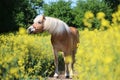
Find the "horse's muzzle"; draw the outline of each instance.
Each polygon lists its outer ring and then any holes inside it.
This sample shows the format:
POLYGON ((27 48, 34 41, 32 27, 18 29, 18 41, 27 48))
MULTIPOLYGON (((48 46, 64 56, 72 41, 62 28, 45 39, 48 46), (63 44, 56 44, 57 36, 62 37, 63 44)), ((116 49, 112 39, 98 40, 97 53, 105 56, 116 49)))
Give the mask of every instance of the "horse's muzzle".
POLYGON ((27 33, 30 34, 35 32, 35 28, 32 26, 31 26, 27 29, 27 33))

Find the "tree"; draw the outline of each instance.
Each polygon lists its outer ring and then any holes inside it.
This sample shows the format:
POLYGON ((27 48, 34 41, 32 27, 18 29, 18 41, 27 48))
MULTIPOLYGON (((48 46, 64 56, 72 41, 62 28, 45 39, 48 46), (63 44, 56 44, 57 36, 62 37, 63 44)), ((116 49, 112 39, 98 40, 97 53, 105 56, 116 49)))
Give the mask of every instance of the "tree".
POLYGON ((16 28, 14 27, 9 25, 14 25, 15 26, 15 22, 12 14, 14 13, 12 11, 14 10, 14 6, 15 6, 14 0, 0 0, 0 33, 6 31, 13 30, 11 29, 16 28), (9 27, 8 28, 8 26, 9 26, 9 27))
POLYGON ((68 25, 73 26, 75 25, 73 25, 74 15, 72 13, 71 3, 73 3, 71 1, 59 0, 56 2, 52 2, 49 4, 44 4, 44 8, 43 6, 44 11, 44 15, 53 17, 58 18, 66 22, 68 25))
MULTIPOLYGON (((36 4, 38 3, 33 0, 0 0, 0 33, 5 32, 17 30, 19 27, 26 27, 30 24, 28 23, 33 21, 32 20, 36 15, 37 14, 36 11, 32 6, 33 6, 32 3, 34 3, 36 5, 43 6, 40 4, 36 4)), ((41 2, 44 0, 37 0, 38 2, 42 1, 41 2)))
POLYGON ((120 6, 120 0, 102 0, 105 1, 111 8, 112 9, 114 10, 112 11, 116 11, 118 6, 119 4, 120 6))
POLYGON ((30 22, 32 22, 32 20, 36 15, 37 14, 34 8, 32 8, 32 6, 30 2, 28 1, 30 0, 26 0, 22 1, 24 0, 22 0, 16 1, 17 5, 15 7, 13 13, 14 11, 13 15, 15 16, 13 16, 16 23, 18 27, 27 27, 30 22))
MULTIPOLYGON (((110 16, 112 12, 112 8, 111 10, 110 8, 104 1, 98 0, 79 0, 77 1, 77 5, 78 6, 74 7, 74 11, 73 11, 76 16, 75 17, 74 24, 76 24, 76 26, 82 29, 84 29, 83 20, 85 12, 90 11, 94 14, 95 14, 95 17, 97 13, 100 12, 104 12, 106 14, 106 18, 110 20, 111 18, 111 16, 110 16)), ((92 26, 95 28, 96 26, 97 25, 92 26)), ((94 22, 97 23, 99 22, 94 22)))

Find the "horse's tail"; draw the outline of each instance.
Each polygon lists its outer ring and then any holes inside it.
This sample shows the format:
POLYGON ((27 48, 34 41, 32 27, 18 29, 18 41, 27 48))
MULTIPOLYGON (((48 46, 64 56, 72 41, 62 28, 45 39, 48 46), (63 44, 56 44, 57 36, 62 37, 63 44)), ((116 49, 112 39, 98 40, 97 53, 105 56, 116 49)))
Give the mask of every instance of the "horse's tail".
POLYGON ((77 38, 76 41, 78 43, 80 43, 79 37, 80 37, 79 31, 76 29, 77 38))
POLYGON ((73 40, 74 41, 72 42, 74 47, 75 49, 80 41, 79 40, 79 31, 74 27, 70 27, 72 35, 73 40))

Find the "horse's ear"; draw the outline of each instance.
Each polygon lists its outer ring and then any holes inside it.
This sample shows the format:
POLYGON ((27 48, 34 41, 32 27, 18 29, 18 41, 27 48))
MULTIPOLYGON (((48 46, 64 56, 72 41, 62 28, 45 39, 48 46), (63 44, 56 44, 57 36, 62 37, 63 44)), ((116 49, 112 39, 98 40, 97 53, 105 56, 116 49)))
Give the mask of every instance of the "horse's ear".
POLYGON ((45 20, 45 16, 43 14, 42 17, 43 15, 43 20, 45 20))

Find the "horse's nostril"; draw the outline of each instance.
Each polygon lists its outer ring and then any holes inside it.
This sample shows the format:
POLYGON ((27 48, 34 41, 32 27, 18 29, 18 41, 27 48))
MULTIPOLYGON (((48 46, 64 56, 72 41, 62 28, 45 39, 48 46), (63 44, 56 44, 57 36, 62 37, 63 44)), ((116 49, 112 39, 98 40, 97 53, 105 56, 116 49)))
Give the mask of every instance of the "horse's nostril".
POLYGON ((27 30, 28 33, 30 34, 35 32, 35 28, 32 26, 30 26, 27 30))
POLYGON ((29 27, 28 31, 31 32, 31 29, 29 27))
POLYGON ((27 32, 30 34, 31 32, 32 34, 31 28, 28 28, 27 32))

